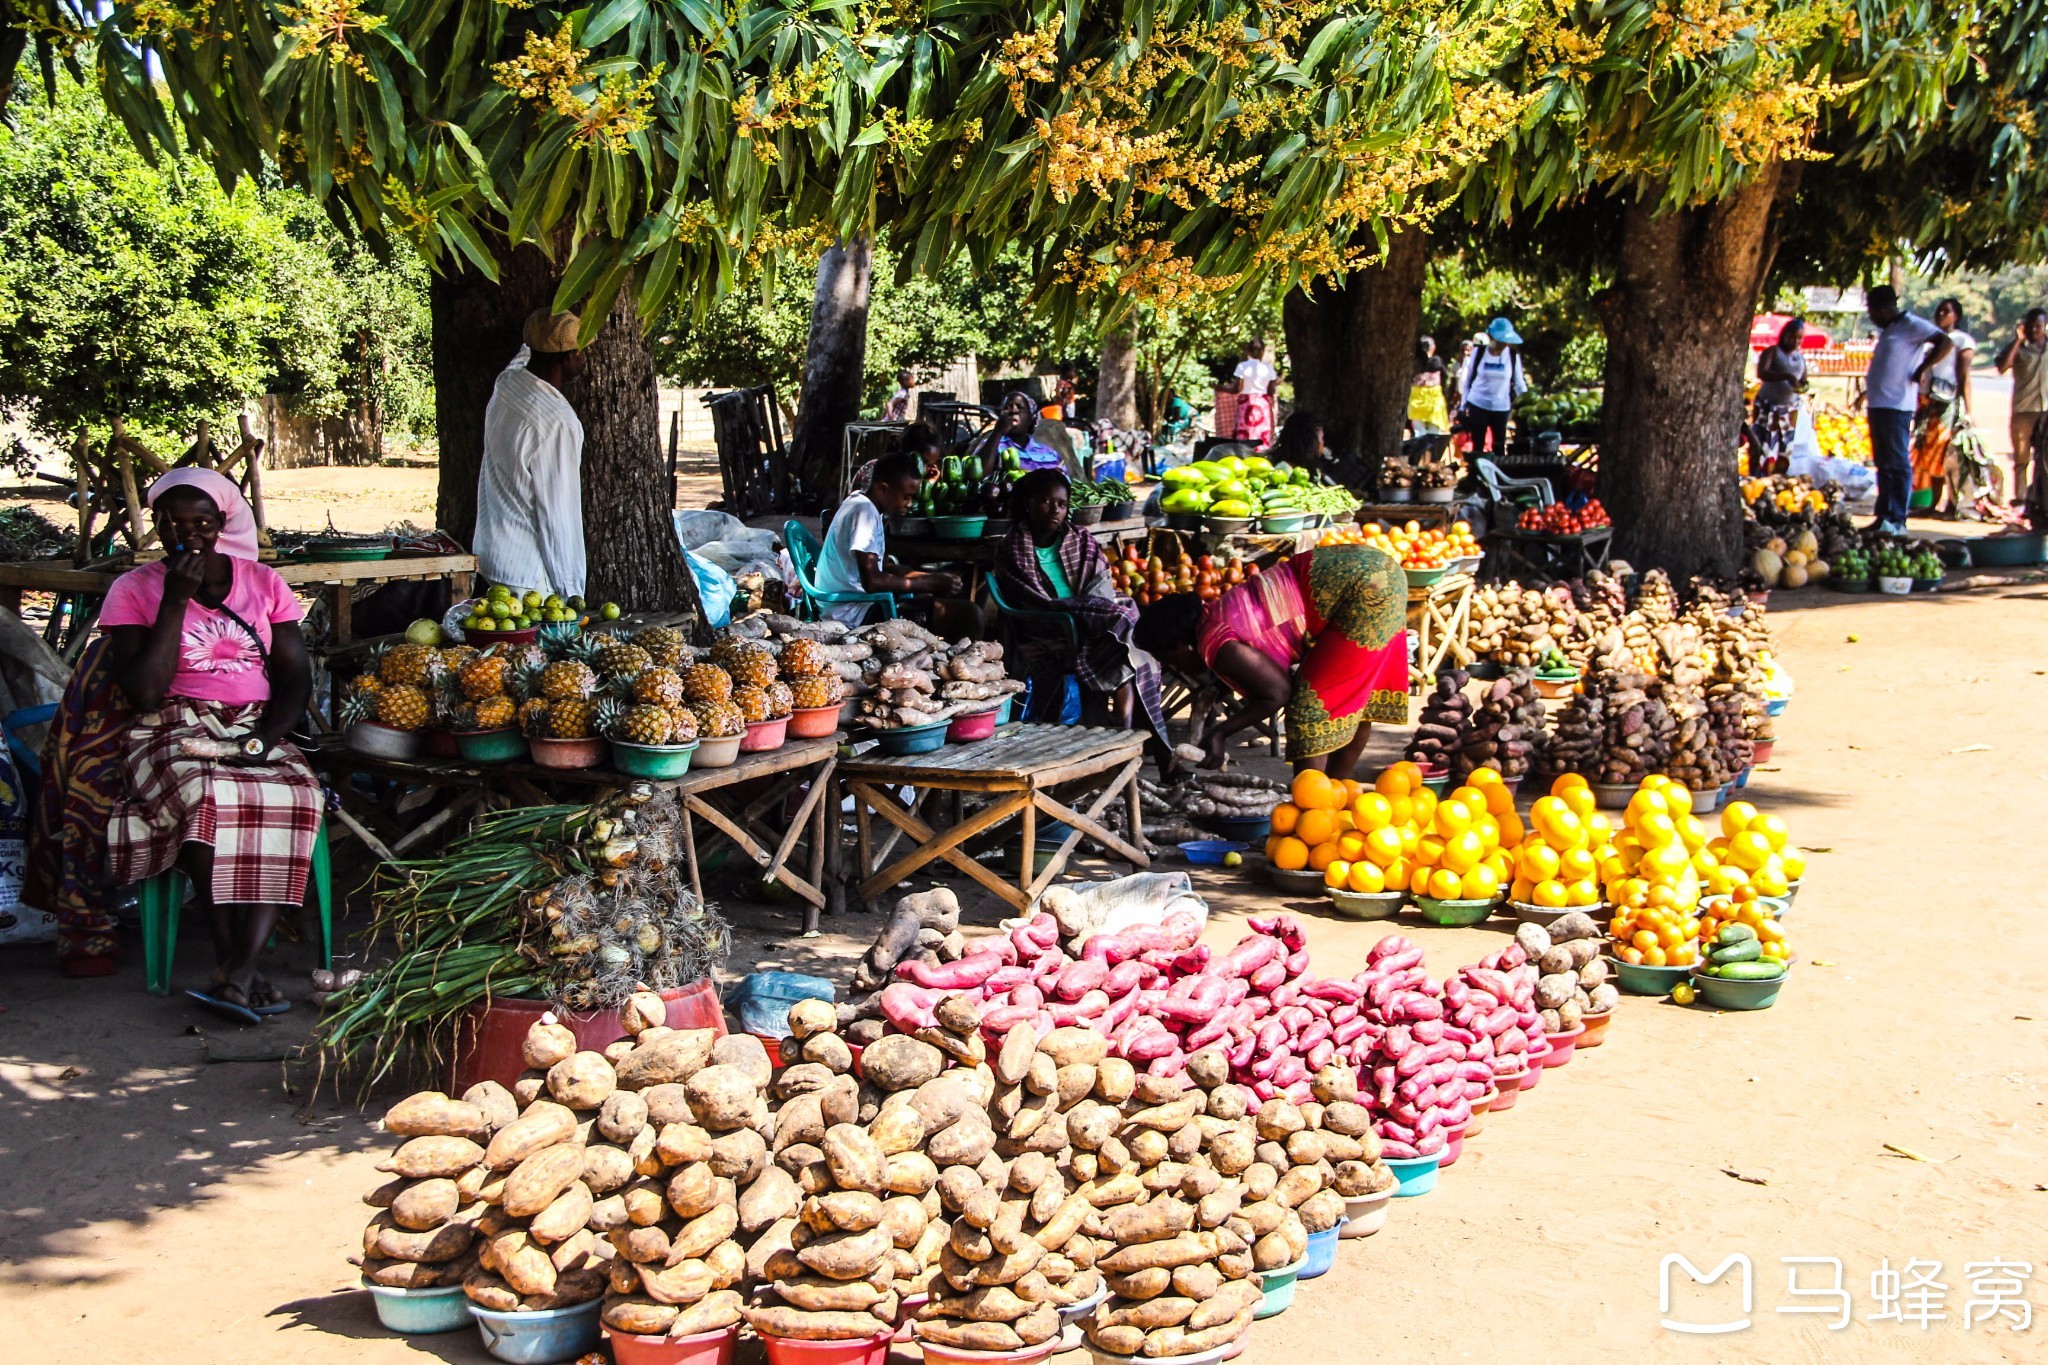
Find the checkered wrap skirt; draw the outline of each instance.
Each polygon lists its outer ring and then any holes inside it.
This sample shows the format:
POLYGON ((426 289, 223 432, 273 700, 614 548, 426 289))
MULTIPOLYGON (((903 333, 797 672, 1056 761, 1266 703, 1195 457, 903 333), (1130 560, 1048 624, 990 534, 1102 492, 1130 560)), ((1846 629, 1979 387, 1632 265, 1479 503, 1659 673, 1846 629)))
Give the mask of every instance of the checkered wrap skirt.
POLYGON ((128 794, 116 804, 107 837, 114 884, 136 883, 171 868, 183 843, 201 843, 214 849, 212 894, 215 904, 301 904, 324 803, 321 785, 296 748, 280 744, 263 766, 237 766, 180 752, 181 739, 225 737, 254 727, 263 707, 173 697, 159 710, 138 715, 127 737, 128 794))

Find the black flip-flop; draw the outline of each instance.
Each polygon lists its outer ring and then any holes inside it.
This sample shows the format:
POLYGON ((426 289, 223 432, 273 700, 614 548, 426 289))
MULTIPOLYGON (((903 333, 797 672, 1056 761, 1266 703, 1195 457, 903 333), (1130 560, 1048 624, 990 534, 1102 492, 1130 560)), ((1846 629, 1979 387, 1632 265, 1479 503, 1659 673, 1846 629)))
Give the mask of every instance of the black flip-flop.
POLYGON ((247 1026, 259 1026, 262 1021, 258 1013, 246 1006, 209 995, 197 989, 185 990, 186 997, 217 1015, 247 1026))

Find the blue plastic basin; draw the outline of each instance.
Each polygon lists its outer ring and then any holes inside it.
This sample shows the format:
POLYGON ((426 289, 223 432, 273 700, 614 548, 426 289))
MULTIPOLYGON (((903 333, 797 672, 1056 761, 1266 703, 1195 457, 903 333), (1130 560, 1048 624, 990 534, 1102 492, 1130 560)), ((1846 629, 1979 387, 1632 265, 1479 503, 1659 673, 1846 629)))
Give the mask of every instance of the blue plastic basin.
POLYGON ((512 1365, 556 1365, 598 1348, 601 1341, 599 1314, 602 1300, 594 1300, 571 1308, 534 1312, 496 1312, 469 1304, 469 1312, 476 1321, 485 1346, 491 1355, 512 1365))
POLYGON ((458 1330, 470 1323, 469 1302, 460 1285, 421 1289, 395 1288, 366 1283, 364 1287, 372 1294, 380 1323, 390 1330, 407 1335, 435 1334, 458 1330))
POLYGON ((1442 1152, 1429 1155, 1412 1158, 1384 1158, 1384 1163, 1397 1178, 1398 1184, 1394 1193, 1395 1197, 1414 1197, 1426 1194, 1436 1187, 1442 1152))
POLYGON ((1326 1273, 1333 1267, 1337 1252, 1343 1222, 1341 1218, 1338 1226, 1308 1236, 1305 1260, 1298 1278, 1304 1280, 1317 1277, 1326 1273))

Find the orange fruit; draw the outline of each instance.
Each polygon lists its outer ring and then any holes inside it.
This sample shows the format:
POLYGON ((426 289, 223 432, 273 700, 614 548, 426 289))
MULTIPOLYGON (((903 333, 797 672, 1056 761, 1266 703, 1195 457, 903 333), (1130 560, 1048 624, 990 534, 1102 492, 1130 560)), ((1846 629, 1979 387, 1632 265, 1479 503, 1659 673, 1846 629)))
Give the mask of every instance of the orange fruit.
POLYGON ((1364 856, 1366 845, 1366 835, 1356 831, 1347 831, 1339 836, 1337 840, 1340 858, 1346 861, 1355 861, 1364 856))
POLYGON ((1477 834, 1468 830, 1454 836, 1445 843, 1438 860, 1439 866, 1462 876, 1476 868, 1484 857, 1486 852, 1483 842, 1477 834))
POLYGON ((1754 805, 1746 801, 1733 801, 1720 812, 1719 826, 1724 836, 1731 838, 1747 829, 1758 816, 1758 810, 1754 805))
POLYGON ((1393 804, 1382 794, 1375 791, 1361 794, 1352 801, 1350 810, 1356 829, 1371 831, 1392 823, 1394 812, 1393 804))
POLYGON ((1383 868, 1389 867, 1401 858, 1403 850, 1400 832, 1390 827, 1383 827, 1372 831, 1366 836, 1365 855, 1370 861, 1383 868))
POLYGON ((1383 770, 1374 783, 1374 790, 1390 799, 1407 796, 1419 785, 1419 769, 1410 775, 1414 765, 1398 761, 1383 770))
POLYGON ((1272 860, 1275 866, 1287 870, 1299 870, 1307 867, 1309 856, 1309 847, 1298 838, 1288 836, 1280 839, 1272 854, 1272 860))
POLYGON ((1562 797, 1569 809, 1582 820, 1590 820, 1596 812, 1597 797, 1590 787, 1581 786, 1569 789, 1563 793, 1562 797))
POLYGON ((1411 797, 1414 812, 1413 819, 1418 826, 1428 826, 1432 821, 1439 802, 1434 792, 1426 787, 1421 787, 1411 797))
POLYGON ((1447 841, 1437 836, 1419 836, 1412 851, 1418 862, 1431 866, 1440 866, 1447 841))
POLYGON ((1752 821, 1745 832, 1757 833, 1764 838, 1773 852, 1783 852, 1789 836, 1789 829, 1782 817, 1766 813, 1758 816, 1752 821))
POLYGON ((1501 846, 1510 849, 1520 847, 1528 835, 1519 816, 1511 809, 1497 814, 1496 821, 1499 827, 1501 846))
POLYGON ((1337 846, 1334 840, 1312 846, 1309 850, 1307 861, 1308 870, 1321 872, 1325 870, 1331 862, 1335 860, 1337 855, 1337 846))
POLYGON ((1583 775, 1576 773, 1561 774, 1553 783, 1549 795, 1562 797, 1571 789, 1590 789, 1588 779, 1583 775))
POLYGON ((1397 826, 1407 826, 1414 824, 1414 808, 1412 796, 1404 795, 1390 798, 1391 823, 1397 826))
POLYGON ((1305 808, 1302 813, 1294 830, 1295 836, 1311 847, 1330 841, 1337 834, 1337 824, 1330 810, 1319 808, 1305 808))
MULTIPOLYGON (((1386 887, 1391 890, 1410 890, 1417 870, 1411 859, 1401 856, 1385 868, 1386 887)), ((1421 874, 1426 878, 1427 872, 1421 874)))
POLYGON ((1350 871, 1350 863, 1341 859, 1332 859, 1324 868, 1324 881, 1326 886, 1334 888, 1344 888, 1347 884, 1350 871))
POLYGON ((1631 945, 1619 949, 1619 956, 1625 961, 1633 965, 1641 965, 1644 961, 1644 955, 1640 949, 1631 945))
POLYGON ((1596 870, 1596 861, 1593 854, 1585 847, 1571 847, 1559 855, 1560 876, 1567 880, 1576 880, 1592 877, 1596 870))
POLYGON ((1766 835, 1751 828, 1731 838, 1727 861, 1737 868, 1753 873, 1760 869, 1771 855, 1772 851, 1766 835))
POLYGON ((1341 801, 1341 789, 1334 788, 1326 773, 1316 769, 1306 769, 1296 775, 1292 784, 1292 795, 1295 804, 1305 811, 1334 809, 1341 801))
POLYGON ((1460 899, 1463 888, 1460 877, 1452 872, 1441 868, 1429 873, 1427 895, 1442 900, 1453 900, 1460 899))
POLYGON ((1512 879, 1509 892, 1511 899, 1526 904, 1534 904, 1532 899, 1536 884, 1523 878, 1517 877, 1512 879))
POLYGON ((1461 876, 1461 886, 1464 896, 1470 899, 1492 899, 1500 893, 1501 882, 1497 872, 1489 865, 1482 863, 1461 876))
POLYGON ((1575 907, 1585 907, 1599 904, 1601 897, 1598 884, 1590 878, 1570 882, 1566 888, 1566 903, 1575 907))
POLYGON ((1523 844, 1518 853, 1518 866, 1523 876, 1533 881, 1541 881, 1556 877, 1561 866, 1560 855, 1546 843, 1539 841, 1531 841, 1523 844))
POLYGON ((1463 805, 1474 815, 1482 813, 1486 810, 1486 797, 1483 791, 1467 783, 1452 790, 1447 799, 1463 805))
POLYGON ((1495 769, 1482 767, 1475 770, 1467 780, 1469 785, 1476 787, 1485 787, 1499 785, 1503 782, 1502 775, 1495 769))
POLYGON ((1271 831, 1277 835, 1286 835, 1294 832, 1298 820, 1302 812, 1300 808, 1290 802, 1282 802, 1275 806, 1271 814, 1271 831))
MULTIPOLYGON (((1515 795, 1510 789, 1498 782, 1484 786, 1487 811, 1497 818, 1514 812, 1515 795)), ((1482 773, 1492 770, 1481 769, 1482 773)))
POLYGON ((1563 908, 1567 903, 1568 893, 1563 883, 1553 878, 1541 881, 1536 884, 1531 902, 1538 906, 1549 908, 1563 908))
POLYGON ((1643 950, 1643 961, 1645 965, 1656 966, 1667 966, 1667 954, 1661 946, 1653 946, 1643 950))
POLYGON ((1442 803, 1437 807, 1432 825, 1436 833, 1446 838, 1462 833, 1470 827, 1472 820, 1471 812, 1461 802, 1450 800, 1442 803))
POLYGON ((1347 889, 1362 894, 1377 894, 1387 889, 1384 870, 1370 862, 1360 861, 1350 865, 1347 878, 1347 889))
POLYGON ((1669 815, 1660 813, 1648 813, 1643 816, 1636 826, 1637 838, 1645 848, 1657 848, 1673 842, 1679 835, 1673 819, 1669 815))
POLYGON ((1692 810, 1693 798, 1692 792, 1681 784, 1673 782, 1667 785, 1662 793, 1669 814, 1675 819, 1690 815, 1692 810))

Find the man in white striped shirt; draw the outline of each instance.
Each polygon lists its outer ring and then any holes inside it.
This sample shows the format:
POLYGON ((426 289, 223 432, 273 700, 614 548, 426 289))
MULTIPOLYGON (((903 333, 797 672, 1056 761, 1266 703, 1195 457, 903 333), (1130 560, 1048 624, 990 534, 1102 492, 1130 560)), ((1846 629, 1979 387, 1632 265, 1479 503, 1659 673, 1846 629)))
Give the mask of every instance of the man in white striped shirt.
POLYGON ((576 412, 563 395, 562 385, 582 372, 584 361, 577 339, 580 321, 576 314, 552 314, 545 307, 530 315, 523 327, 524 346, 498 378, 486 411, 474 548, 484 577, 520 590, 548 590, 565 598, 583 594, 586 575, 580 476, 583 429, 576 412))

